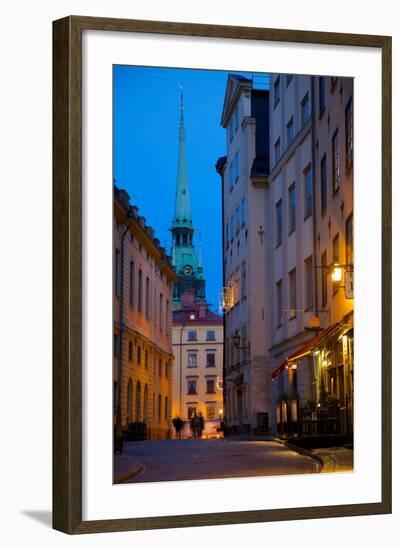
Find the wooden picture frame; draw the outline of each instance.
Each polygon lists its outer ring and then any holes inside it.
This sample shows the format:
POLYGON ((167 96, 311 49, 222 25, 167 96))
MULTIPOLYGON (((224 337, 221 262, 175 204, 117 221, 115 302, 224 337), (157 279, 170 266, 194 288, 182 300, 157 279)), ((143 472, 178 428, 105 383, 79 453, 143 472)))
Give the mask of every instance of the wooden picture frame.
POLYGON ((391 513, 391 67, 391 37, 381 36, 195 24, 71 16, 53 22, 53 265, 53 528, 71 534, 276 521, 391 513), (194 515, 82 521, 82 224, 81 183, 82 161, 81 153, 82 101, 82 34, 84 30, 122 31, 127 32, 272 41, 311 44, 356 46, 381 49, 382 67, 382 364, 382 495, 380 502, 358 504, 199 514, 194 515))

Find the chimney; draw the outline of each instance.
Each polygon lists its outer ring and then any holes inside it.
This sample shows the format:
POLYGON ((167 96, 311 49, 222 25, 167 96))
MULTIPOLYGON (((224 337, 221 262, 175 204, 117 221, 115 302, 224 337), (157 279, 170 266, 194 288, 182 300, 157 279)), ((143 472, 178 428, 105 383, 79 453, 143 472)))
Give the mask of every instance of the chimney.
POLYGON ((205 301, 204 300, 200 300, 198 304, 198 315, 199 319, 206 319, 207 309, 207 305, 205 301))
POLYGON ((195 311, 195 291, 194 289, 190 289, 186 292, 181 294, 181 309, 186 310, 190 310, 195 311))

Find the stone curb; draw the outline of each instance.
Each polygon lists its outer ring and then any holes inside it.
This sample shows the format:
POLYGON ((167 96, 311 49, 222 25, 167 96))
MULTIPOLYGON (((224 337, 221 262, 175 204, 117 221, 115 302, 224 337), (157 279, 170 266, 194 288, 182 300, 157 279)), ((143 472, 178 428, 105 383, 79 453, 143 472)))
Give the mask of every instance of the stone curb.
POLYGON ((297 453, 301 455, 306 456, 312 459, 320 465, 317 473, 322 473, 324 470, 324 465, 325 467, 324 461, 321 457, 317 455, 312 451, 307 450, 287 442, 278 438, 273 438, 274 441, 283 445, 297 453))
MULTIPOLYGON (((145 468, 144 464, 139 464, 141 465, 136 466, 125 472, 117 476, 113 476, 113 483, 122 483, 126 481, 132 477, 135 477, 139 475, 145 468)), ((130 461, 132 465, 132 462, 130 458, 129 458, 130 461)))

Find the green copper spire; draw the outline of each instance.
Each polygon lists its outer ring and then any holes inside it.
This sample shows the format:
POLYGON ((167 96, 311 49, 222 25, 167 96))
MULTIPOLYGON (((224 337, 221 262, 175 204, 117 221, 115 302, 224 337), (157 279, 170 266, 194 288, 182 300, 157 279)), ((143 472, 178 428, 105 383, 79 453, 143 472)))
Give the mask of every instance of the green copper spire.
POLYGON ((197 254, 194 243, 194 235, 195 229, 192 224, 190 205, 189 189, 185 143, 184 111, 183 98, 183 87, 180 86, 181 93, 180 106, 179 144, 178 151, 178 165, 176 185, 176 189, 175 212, 171 229, 172 235, 172 263, 179 280, 174 286, 173 295, 173 305, 174 309, 180 309, 181 295, 192 289, 195 293, 195 301, 205 300, 205 281, 203 274, 201 251, 197 254))
POLYGON ((176 193, 175 210, 173 222, 173 227, 188 227, 192 226, 189 191, 185 141, 184 109, 183 98, 183 87, 181 84, 180 88, 181 92, 180 115, 179 138, 178 163, 176 186, 176 193))

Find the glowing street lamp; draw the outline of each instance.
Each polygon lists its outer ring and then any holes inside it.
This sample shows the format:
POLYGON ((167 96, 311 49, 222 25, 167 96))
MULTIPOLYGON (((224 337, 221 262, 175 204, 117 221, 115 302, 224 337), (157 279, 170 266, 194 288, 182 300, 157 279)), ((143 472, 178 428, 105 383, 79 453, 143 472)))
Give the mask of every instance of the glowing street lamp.
POLYGON ((330 273, 332 281, 336 283, 337 282, 341 282, 342 280, 342 266, 341 266, 338 264, 334 264, 330 273))

